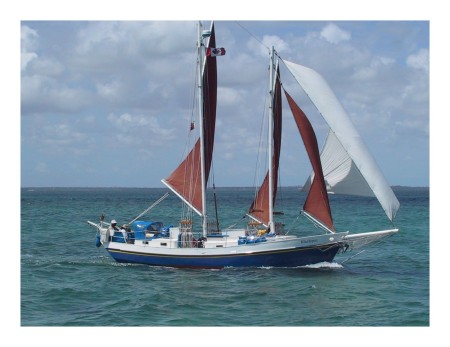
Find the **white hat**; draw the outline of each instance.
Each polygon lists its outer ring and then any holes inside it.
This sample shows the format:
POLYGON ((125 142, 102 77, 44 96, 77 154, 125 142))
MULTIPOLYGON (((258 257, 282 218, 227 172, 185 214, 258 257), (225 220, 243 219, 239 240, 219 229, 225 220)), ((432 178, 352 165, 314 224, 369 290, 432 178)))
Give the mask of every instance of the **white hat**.
POLYGON ((111 222, 111 224, 117 224, 116 220, 113 219, 111 222))

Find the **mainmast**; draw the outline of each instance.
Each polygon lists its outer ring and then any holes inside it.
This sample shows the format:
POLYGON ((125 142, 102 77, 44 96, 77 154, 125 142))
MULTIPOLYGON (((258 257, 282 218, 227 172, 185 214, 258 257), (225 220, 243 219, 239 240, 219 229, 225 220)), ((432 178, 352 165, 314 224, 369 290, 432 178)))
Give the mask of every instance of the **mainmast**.
POLYGON ((207 232, 207 222, 206 199, 206 184, 205 161, 205 142, 204 138, 203 115, 203 62, 204 48, 203 39, 209 36, 208 34, 203 35, 203 27, 201 22, 199 22, 198 27, 198 38, 197 45, 198 57, 197 61, 198 65, 197 72, 198 70, 198 109, 199 115, 200 137, 200 152, 201 174, 201 183, 202 187, 201 191, 202 209, 202 226, 203 236, 207 237, 206 236, 207 232))
POLYGON ((270 52, 269 85, 270 102, 269 105, 269 113, 268 136, 268 152, 269 174, 269 187, 268 191, 269 195, 269 223, 268 227, 271 232, 275 232, 275 225, 273 219, 273 183, 274 176, 273 169, 273 155, 274 151, 273 136, 274 112, 273 107, 274 103, 273 102, 275 96, 274 93, 274 88, 275 80, 274 75, 276 70, 274 64, 275 66, 275 51, 273 45, 270 52))

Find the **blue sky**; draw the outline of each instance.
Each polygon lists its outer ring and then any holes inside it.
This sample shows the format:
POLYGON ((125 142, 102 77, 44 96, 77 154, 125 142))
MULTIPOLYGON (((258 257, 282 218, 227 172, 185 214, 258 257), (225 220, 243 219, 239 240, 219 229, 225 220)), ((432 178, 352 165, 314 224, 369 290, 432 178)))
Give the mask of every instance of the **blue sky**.
MULTIPOLYGON (((195 21, 21 21, 21 186, 144 187, 161 187, 161 181, 179 164, 184 151, 192 109, 193 84, 195 77, 195 21)), ((391 185, 429 186, 429 23, 425 21, 248 21, 220 20, 215 23, 217 45, 226 48, 228 54, 218 59, 218 118, 214 165, 215 185, 220 186, 253 186, 255 179, 256 156, 266 91, 268 58, 266 46, 274 45, 281 57, 310 67, 320 72, 328 81, 354 122, 391 185)), ((281 181, 282 185, 302 185, 311 170, 285 103, 284 131, 281 181)), ((319 140, 323 138, 321 120, 295 85, 287 70, 281 70, 289 93, 299 94, 302 106, 318 129, 319 140)))

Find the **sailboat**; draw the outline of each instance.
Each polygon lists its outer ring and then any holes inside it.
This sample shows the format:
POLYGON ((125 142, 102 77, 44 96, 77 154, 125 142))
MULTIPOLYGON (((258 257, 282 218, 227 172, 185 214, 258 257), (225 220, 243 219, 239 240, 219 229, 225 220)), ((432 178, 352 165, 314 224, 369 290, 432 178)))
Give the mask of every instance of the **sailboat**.
MULTIPOLYGON (((225 53, 224 48, 216 48, 214 22, 209 30, 204 30, 200 22, 198 28, 197 47, 198 121, 200 129, 198 139, 180 165, 166 178, 162 180, 163 184, 183 202, 187 212, 181 219, 178 226, 167 226, 158 221, 146 221, 139 219, 146 211, 134 219, 123 230, 114 230, 102 217, 99 223, 88 221, 90 225, 97 229, 97 246, 103 246, 116 262, 145 264, 156 266, 199 268, 250 267, 297 267, 332 261, 338 253, 352 251, 379 241, 398 232, 398 228, 357 233, 335 231, 328 194, 350 194, 376 197, 393 225, 395 216, 400 204, 369 151, 350 120, 344 109, 323 77, 312 69, 280 59, 273 46, 270 51, 269 78, 268 171, 247 212, 248 222, 245 227, 221 230, 218 221, 210 216, 215 214, 207 209, 206 191, 213 155, 217 97, 217 57, 225 53), (288 102, 311 164, 312 173, 304 187, 309 191, 301 213, 311 221, 311 229, 315 230, 314 235, 300 236, 300 231, 290 234, 283 232, 282 227, 275 219, 274 205, 276 200, 282 129, 282 94, 288 102), (280 61, 284 64, 318 110, 329 126, 329 133, 322 151, 320 151, 314 130, 306 115, 282 85, 280 77, 280 61), (194 230, 193 215, 198 215, 201 220, 200 230, 194 230)), ((166 194, 153 205, 165 198, 166 194)))

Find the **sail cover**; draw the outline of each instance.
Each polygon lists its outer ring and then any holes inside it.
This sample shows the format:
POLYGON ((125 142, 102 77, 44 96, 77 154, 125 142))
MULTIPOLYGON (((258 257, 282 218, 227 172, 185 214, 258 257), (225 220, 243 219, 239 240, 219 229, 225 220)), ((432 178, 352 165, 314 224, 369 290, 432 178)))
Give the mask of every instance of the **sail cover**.
MULTIPOLYGON (((202 215, 202 190, 207 188, 202 186, 201 177, 201 172, 200 139, 198 139, 192 150, 185 159, 163 182, 184 201, 200 215, 202 215)), ((217 65, 215 56, 207 56, 205 60, 202 85, 203 89, 203 123, 204 145, 205 176, 208 181, 212 159, 216 117, 217 91, 217 65)), ((211 36, 209 37, 208 48, 214 48, 216 44, 215 37, 214 25, 212 22, 211 29, 211 36)))
MULTIPOLYGON (((346 155, 341 154, 341 160, 347 161, 348 172, 344 176, 343 171, 333 177, 325 176, 330 189, 334 189, 339 183, 340 187, 339 192, 349 194, 368 195, 369 189, 379 201, 389 219, 393 221, 400 204, 374 159, 360 136, 356 130, 349 117, 333 92, 322 76, 313 70, 303 66, 288 61, 284 61, 287 67, 321 114, 329 126, 335 138, 329 138, 330 142, 341 143, 334 149, 329 145, 329 150, 338 152, 344 150, 346 155), (366 181, 367 186, 362 185, 352 186, 350 182, 359 176, 366 181), (348 158, 353 162, 349 164, 348 158), (349 192, 347 188, 351 188, 349 192)), ((341 163, 334 163, 333 166, 338 168, 341 163)), ((334 152, 330 157, 334 157, 334 152)))
MULTIPOLYGON (((281 86, 279 72, 279 66, 277 69, 275 86, 274 91, 274 95, 272 103, 273 117, 273 144, 274 148, 272 154, 273 158, 272 163, 273 168, 272 179, 273 185, 272 189, 273 205, 275 204, 277 190, 278 174, 279 163, 281 144, 282 122, 282 111, 281 86)), ((249 210, 249 214, 254 218, 267 226, 270 222, 269 207, 269 173, 267 172, 264 180, 249 210)))
POLYGON ((334 231, 334 229, 325 181, 323 175, 319 149, 315 133, 308 119, 304 113, 285 90, 285 94, 301 136, 310 160, 315 175, 312 181, 310 189, 306 200, 303 209, 321 222, 331 230, 334 231))

